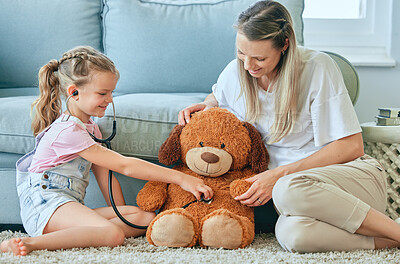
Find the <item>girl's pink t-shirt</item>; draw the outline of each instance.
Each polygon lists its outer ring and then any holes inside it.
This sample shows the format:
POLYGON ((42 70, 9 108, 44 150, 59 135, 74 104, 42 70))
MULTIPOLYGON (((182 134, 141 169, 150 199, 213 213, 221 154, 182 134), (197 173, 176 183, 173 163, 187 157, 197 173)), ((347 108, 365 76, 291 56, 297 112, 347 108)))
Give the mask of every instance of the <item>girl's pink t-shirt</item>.
MULTIPOLYGON (((93 134, 98 138, 102 137, 101 133, 97 124, 90 118, 89 122, 84 124, 86 127, 71 120, 58 122, 52 125, 50 129, 46 131, 39 143, 33 157, 31 165, 28 170, 35 173, 40 173, 48 169, 72 160, 78 157, 78 153, 90 147, 96 143, 89 134, 88 131, 93 134)), ((66 115, 62 114, 61 119, 65 119, 66 115)))

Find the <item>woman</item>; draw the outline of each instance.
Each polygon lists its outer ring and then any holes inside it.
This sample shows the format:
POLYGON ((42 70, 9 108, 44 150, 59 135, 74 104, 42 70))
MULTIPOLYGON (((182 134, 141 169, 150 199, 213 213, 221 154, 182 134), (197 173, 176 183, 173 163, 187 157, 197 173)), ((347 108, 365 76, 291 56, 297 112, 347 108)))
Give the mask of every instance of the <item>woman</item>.
POLYGON ((247 180, 253 183, 251 188, 244 194, 236 198, 246 205, 256 207, 266 204, 272 197, 276 208, 280 215, 275 228, 276 237, 283 248, 293 252, 317 252, 335 250, 371 249, 377 248, 396 247, 400 246, 400 225, 384 215, 386 204, 386 184, 385 173, 378 161, 364 154, 361 130, 339 69, 328 55, 315 51, 296 46, 296 40, 290 15, 284 6, 274 1, 259 1, 240 15, 237 24, 237 58, 226 67, 204 102, 187 107, 179 113, 179 124, 183 125, 189 121, 191 113, 218 106, 229 109, 241 119, 251 122, 255 125, 262 135, 270 156, 269 169, 247 180))

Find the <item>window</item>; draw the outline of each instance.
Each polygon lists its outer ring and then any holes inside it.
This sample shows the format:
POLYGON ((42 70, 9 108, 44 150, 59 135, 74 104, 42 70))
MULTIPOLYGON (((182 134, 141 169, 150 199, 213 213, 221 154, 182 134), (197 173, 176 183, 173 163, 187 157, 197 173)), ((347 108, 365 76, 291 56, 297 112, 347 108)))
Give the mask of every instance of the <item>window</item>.
POLYGON ((324 19, 359 19, 365 17, 365 1, 361 0, 337 0, 333 1, 315 0, 305 0, 306 7, 303 14, 303 18, 324 19))
POLYGON ((395 61, 390 56, 391 33, 392 21, 392 12, 393 0, 305 0, 305 9, 303 14, 304 22, 304 30, 305 46, 319 50, 324 50, 339 53, 351 61, 355 66, 395 66, 395 61))

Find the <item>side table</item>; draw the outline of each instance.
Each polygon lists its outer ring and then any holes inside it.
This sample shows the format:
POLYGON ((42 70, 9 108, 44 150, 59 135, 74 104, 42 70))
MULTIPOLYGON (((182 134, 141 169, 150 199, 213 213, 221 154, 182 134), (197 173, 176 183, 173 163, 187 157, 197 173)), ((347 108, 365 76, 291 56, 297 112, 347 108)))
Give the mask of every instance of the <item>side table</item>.
POLYGON ((364 142, 364 149, 365 153, 377 159, 384 167, 387 173, 388 184, 387 189, 388 203, 386 211, 388 216, 395 220, 400 217, 400 126, 377 126, 374 122, 362 123, 361 125, 364 142))

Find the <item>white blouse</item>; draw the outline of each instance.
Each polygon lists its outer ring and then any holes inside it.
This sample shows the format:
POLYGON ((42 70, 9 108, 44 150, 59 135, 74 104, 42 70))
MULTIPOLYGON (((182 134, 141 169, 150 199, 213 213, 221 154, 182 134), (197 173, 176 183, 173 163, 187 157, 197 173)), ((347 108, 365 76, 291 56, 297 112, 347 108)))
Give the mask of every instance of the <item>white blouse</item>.
MULTIPOLYGON (((270 93, 260 89, 259 94, 262 107, 262 113, 259 119, 254 125, 261 134, 270 156, 269 169, 294 162, 309 156, 327 144, 338 139, 361 132, 360 126, 341 73, 337 65, 327 54, 304 48, 299 46, 299 51, 304 64, 300 77, 300 88, 298 105, 299 113, 293 131, 276 143, 266 144, 269 137, 269 130, 274 120, 275 115, 274 104, 274 92, 270 93)), ((227 65, 212 88, 213 94, 217 100, 220 107, 225 108, 233 113, 241 120, 245 120, 245 103, 244 95, 240 97, 240 85, 236 59, 227 65)))

